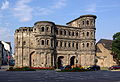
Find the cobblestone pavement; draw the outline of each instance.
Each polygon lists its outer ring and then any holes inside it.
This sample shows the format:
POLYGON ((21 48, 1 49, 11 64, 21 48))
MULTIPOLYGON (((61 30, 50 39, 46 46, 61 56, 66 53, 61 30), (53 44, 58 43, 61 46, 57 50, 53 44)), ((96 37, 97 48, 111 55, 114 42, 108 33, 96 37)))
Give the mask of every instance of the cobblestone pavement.
POLYGON ((43 70, 41 71, 15 71, 17 72, 13 71, 15 72, 5 71, 0 71, 0 82, 120 82, 120 72, 118 71, 97 71, 81 72, 63 72, 47 71, 43 70))

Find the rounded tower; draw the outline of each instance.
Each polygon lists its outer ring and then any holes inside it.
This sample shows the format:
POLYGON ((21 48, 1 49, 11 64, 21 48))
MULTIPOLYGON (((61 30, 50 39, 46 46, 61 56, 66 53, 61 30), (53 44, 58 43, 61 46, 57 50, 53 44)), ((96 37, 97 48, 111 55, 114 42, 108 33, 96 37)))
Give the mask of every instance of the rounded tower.
POLYGON ((79 25, 81 29, 80 32, 81 46, 80 44, 81 49, 80 47, 81 53, 81 61, 83 65, 83 66, 94 65, 95 53, 95 40, 96 42, 95 35, 95 29, 96 31, 95 24, 95 19, 98 18, 94 15, 83 15, 81 16, 80 17, 80 25, 79 25))
POLYGON ((35 23, 34 26, 33 31, 35 38, 35 43, 36 47, 35 54, 37 56, 31 56, 32 60, 31 58, 32 63, 31 64, 34 68, 34 66, 41 67, 48 67, 53 66, 54 62, 52 61, 54 60, 53 56, 55 47, 54 43, 55 41, 54 42, 55 34, 54 30, 55 28, 55 24, 53 22, 47 21, 39 21, 35 23))

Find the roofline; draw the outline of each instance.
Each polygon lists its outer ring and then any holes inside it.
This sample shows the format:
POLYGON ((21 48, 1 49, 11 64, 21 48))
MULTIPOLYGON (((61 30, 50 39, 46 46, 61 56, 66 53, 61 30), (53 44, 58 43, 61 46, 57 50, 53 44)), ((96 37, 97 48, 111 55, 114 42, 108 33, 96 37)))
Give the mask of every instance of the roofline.
POLYGON ((33 24, 36 25, 38 23, 51 23, 55 25, 55 23, 50 21, 38 21, 33 24))
POLYGON ((68 24, 79 19, 79 18, 86 17, 94 17, 96 20, 97 16, 95 15, 81 15, 81 16, 65 24, 68 24))

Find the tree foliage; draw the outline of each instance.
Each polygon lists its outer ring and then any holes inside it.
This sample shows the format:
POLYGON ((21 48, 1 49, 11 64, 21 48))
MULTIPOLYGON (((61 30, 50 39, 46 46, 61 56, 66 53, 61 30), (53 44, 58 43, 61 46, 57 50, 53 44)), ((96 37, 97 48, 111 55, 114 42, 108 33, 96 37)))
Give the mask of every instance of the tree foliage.
POLYGON ((120 60, 120 32, 117 32, 117 33, 113 35, 113 39, 112 48, 112 52, 113 52, 115 57, 119 60, 120 60))

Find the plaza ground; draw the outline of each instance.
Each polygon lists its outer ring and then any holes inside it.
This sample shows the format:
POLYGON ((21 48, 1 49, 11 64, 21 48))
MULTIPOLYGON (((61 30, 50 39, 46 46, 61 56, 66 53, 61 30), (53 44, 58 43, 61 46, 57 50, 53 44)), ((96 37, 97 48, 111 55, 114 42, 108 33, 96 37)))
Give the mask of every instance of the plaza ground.
POLYGON ((120 82, 120 72, 118 71, 97 71, 81 72, 58 72, 51 70, 52 71, 47 70, 49 71, 45 70, 41 70, 39 71, 12 71, 14 72, 10 71, 0 71, 0 82, 120 82))

